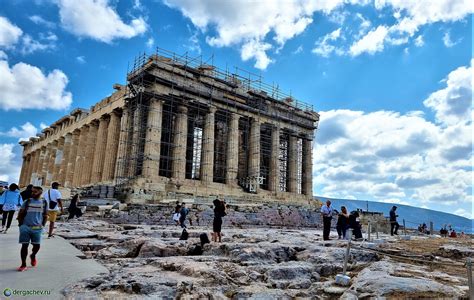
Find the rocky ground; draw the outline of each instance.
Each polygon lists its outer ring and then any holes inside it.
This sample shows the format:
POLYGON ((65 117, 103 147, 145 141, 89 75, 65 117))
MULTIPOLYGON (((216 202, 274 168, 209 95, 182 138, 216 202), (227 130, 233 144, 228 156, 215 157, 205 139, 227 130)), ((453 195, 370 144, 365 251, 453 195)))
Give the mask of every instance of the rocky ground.
POLYGON ((468 294, 466 269, 463 265, 467 256, 473 257, 472 240, 451 239, 435 237, 413 237, 408 241, 381 235, 379 243, 353 242, 349 261, 348 274, 351 278, 350 286, 342 287, 335 284, 335 276, 342 272, 346 242, 338 240, 322 241, 322 231, 310 228, 268 228, 263 227, 245 228, 225 227, 222 243, 205 244, 202 256, 187 255, 199 242, 199 234, 206 232, 210 236, 211 227, 198 225, 189 229, 190 236, 187 241, 180 241, 181 228, 171 225, 134 225, 114 224, 108 220, 89 215, 82 219, 59 224, 57 233, 67 239, 84 253, 83 259, 94 258, 108 268, 111 273, 87 279, 63 290, 66 298, 75 299, 103 298, 107 299, 208 298, 222 299, 229 298, 277 299, 296 298, 327 299, 364 299, 383 297, 396 299, 413 298, 465 298, 468 294))

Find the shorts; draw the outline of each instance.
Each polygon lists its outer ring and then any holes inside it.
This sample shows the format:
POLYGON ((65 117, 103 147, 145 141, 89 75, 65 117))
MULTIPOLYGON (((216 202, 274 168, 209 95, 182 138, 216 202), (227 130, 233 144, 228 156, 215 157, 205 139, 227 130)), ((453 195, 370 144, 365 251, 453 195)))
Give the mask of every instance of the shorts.
POLYGON ((20 229, 19 242, 21 244, 30 244, 28 243, 35 244, 41 244, 42 226, 36 226, 32 227, 25 225, 21 225, 19 229, 20 229))
POLYGON ((223 222, 222 218, 214 218, 213 223, 213 232, 220 233, 222 228, 222 224, 223 222))
POLYGON ((56 222, 57 217, 58 213, 58 211, 48 211, 48 220, 51 222, 56 222))

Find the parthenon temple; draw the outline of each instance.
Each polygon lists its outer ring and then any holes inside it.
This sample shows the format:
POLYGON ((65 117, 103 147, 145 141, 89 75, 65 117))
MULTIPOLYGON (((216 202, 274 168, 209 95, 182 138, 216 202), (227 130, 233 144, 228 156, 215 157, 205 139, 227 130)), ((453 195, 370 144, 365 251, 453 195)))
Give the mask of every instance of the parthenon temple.
POLYGON ((176 197, 212 197, 216 196, 283 201, 289 199, 306 200, 312 197, 312 144, 319 117, 312 107, 279 90, 278 86, 263 83, 260 77, 237 68, 232 72, 220 69, 200 59, 177 55, 162 49, 151 55, 139 55, 127 72, 127 85, 114 84, 115 92, 88 109, 75 109, 46 128, 38 135, 20 143, 23 147, 23 163, 20 176, 20 185, 34 184, 46 186, 57 180, 64 188, 76 189, 100 185, 113 186, 116 192, 131 202, 153 202, 176 197))

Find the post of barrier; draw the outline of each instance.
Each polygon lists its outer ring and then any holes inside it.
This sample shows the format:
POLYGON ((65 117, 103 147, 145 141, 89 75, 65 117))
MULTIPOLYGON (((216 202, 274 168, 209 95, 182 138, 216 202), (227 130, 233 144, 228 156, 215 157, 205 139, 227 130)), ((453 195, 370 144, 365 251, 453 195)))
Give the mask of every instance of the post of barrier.
POLYGON ((379 239, 378 224, 378 223, 375 224, 376 238, 379 239))
POLYGON ((466 262, 467 274, 469 290, 470 299, 474 299, 474 289, 473 284, 474 286, 472 275, 472 259, 469 257, 468 257, 466 262))
POLYGON ((367 239, 369 243, 371 240, 371 224, 369 220, 368 222, 368 235, 367 239))
POLYGON ((405 236, 406 234, 406 228, 405 219, 403 219, 403 225, 404 229, 403 227, 404 233, 405 236))
POLYGON ((335 280, 336 284, 338 284, 344 286, 348 286, 350 282, 350 277, 346 275, 348 261, 350 253, 350 249, 352 236, 352 232, 350 229, 347 233, 348 238, 348 242, 347 246, 346 251, 343 268, 343 273, 341 274, 337 274, 335 280))

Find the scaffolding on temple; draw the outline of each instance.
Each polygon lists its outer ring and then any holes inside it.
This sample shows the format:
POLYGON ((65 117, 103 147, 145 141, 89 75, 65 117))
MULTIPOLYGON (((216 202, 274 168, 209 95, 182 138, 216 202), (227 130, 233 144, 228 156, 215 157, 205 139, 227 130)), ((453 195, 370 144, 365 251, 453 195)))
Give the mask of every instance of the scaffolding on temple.
POLYGON ((136 178, 154 176, 173 178, 177 188, 186 179, 239 185, 245 192, 256 193, 258 189, 273 190, 301 193, 304 168, 302 158, 303 148, 302 137, 287 128, 276 128, 263 120, 281 118, 292 124, 295 110, 313 112, 312 105, 304 103, 281 91, 278 85, 265 84, 259 75, 237 68, 232 72, 220 69, 213 65, 213 57, 205 61, 201 56, 179 55, 157 47, 155 54, 148 55, 144 53, 137 56, 127 73, 127 89, 121 127, 115 182, 119 186, 125 186, 136 178), (272 169, 279 173, 277 183, 270 180, 272 169), (270 109, 276 102, 292 109, 270 109), (278 155, 276 165, 272 166, 272 148, 278 155), (237 140, 227 138, 237 130, 237 140), (253 115, 235 113, 246 109, 253 115), (299 160, 292 164, 287 160, 291 157, 299 160), (237 146, 237 152, 231 152, 237 146), (238 153, 236 158, 231 153, 238 153))

